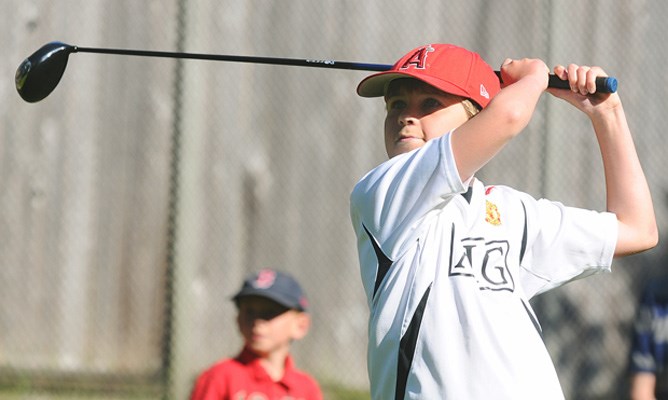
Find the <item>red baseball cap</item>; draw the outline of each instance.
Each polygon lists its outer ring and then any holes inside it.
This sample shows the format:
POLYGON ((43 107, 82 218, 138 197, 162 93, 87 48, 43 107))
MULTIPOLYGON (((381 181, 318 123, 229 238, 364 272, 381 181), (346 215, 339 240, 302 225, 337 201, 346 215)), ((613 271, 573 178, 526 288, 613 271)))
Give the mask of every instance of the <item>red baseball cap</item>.
POLYGON ((384 95, 389 83, 395 79, 409 77, 417 79, 445 92, 471 99, 483 108, 487 105, 492 98, 500 91, 500 84, 499 79, 493 69, 476 53, 451 44, 430 44, 413 49, 394 64, 390 70, 385 71, 371 75, 361 81, 357 88, 358 95, 365 97, 379 97, 384 95))

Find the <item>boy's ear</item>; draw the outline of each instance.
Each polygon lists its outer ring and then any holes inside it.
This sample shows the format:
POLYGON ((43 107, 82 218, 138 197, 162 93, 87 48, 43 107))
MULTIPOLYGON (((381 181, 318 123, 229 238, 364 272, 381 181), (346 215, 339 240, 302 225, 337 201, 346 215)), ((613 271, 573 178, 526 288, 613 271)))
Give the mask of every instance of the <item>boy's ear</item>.
POLYGON ((301 339, 306 336, 309 330, 311 321, 309 314, 305 312, 296 312, 295 318, 293 326, 293 340, 297 340, 301 339))

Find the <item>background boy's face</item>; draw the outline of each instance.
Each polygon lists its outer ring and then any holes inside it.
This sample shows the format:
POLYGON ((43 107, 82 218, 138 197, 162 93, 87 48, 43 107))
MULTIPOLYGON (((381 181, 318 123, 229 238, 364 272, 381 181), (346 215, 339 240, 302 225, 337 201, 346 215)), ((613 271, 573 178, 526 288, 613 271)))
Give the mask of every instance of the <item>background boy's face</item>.
POLYGON ((238 310, 237 323, 246 345, 259 356, 265 356, 278 351, 288 351, 291 341, 300 339, 307 333, 309 325, 308 315, 304 312, 286 308, 280 304, 263 297, 249 296, 238 299, 238 310))
POLYGON ((385 96, 386 107, 385 132, 385 146, 389 158, 411 151, 422 146, 429 140, 440 137, 468 120, 468 116, 461 102, 463 98, 443 92, 421 81, 411 78, 406 79, 396 79, 390 83, 385 96))

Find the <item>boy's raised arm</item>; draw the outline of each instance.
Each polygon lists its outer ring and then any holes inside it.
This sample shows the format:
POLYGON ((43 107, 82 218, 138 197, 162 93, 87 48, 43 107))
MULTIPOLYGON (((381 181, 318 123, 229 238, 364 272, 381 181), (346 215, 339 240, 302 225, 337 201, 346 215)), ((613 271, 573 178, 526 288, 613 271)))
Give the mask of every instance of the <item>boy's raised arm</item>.
POLYGON ((547 87, 549 70, 545 63, 538 59, 530 59, 514 60, 506 59, 501 67, 502 81, 502 89, 480 113, 457 129, 452 136, 452 144, 453 152, 461 179, 465 181, 486 164, 513 138, 523 130, 529 122, 541 95, 547 87))
POLYGON ((615 255, 622 256, 646 250, 656 246, 658 239, 658 232, 651 194, 637 154, 621 101, 618 94, 589 94, 595 91, 595 76, 606 76, 605 72, 598 67, 589 67, 572 64, 567 67, 555 66, 554 73, 561 78, 569 80, 572 90, 547 89, 549 93, 568 102, 586 114, 591 120, 600 148, 604 169, 606 184, 606 206, 608 211, 615 213, 619 222, 618 238, 615 255))

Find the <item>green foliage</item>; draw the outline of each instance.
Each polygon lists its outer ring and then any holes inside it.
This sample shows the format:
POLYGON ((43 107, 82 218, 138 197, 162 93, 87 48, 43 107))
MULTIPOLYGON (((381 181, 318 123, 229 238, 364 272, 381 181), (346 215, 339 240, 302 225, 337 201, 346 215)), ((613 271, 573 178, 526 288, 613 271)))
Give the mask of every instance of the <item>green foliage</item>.
POLYGON ((370 400, 370 395, 368 391, 364 390, 346 387, 339 385, 331 384, 327 384, 322 386, 323 392, 324 400, 370 400))

